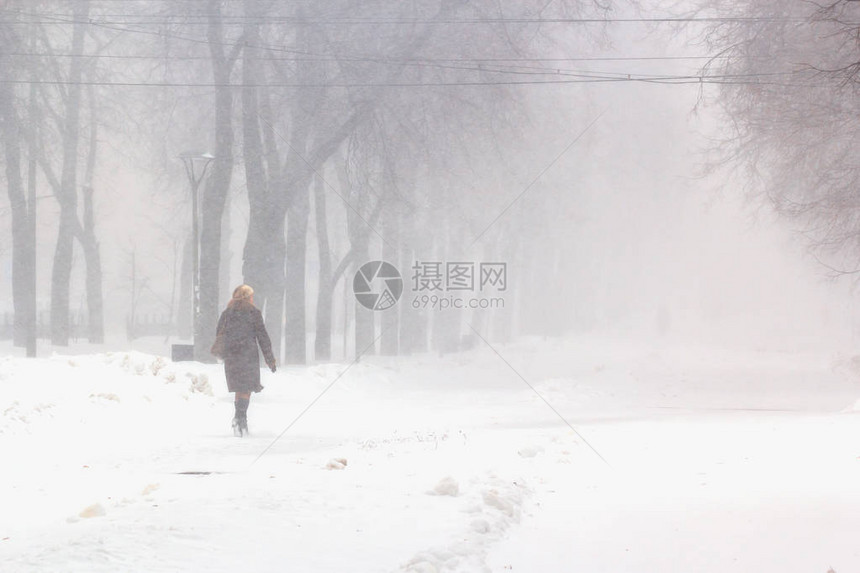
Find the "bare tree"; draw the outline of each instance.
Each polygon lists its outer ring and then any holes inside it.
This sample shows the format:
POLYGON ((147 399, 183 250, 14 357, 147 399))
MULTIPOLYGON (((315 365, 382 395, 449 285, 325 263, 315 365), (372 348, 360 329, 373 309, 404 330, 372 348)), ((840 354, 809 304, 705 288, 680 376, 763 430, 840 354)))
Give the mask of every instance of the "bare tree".
MULTIPOLYGON (((429 25, 421 43, 408 43, 401 47, 388 45, 385 53, 368 59, 344 58, 338 61, 339 75, 333 77, 345 81, 381 77, 378 82, 417 86, 482 81, 487 84, 471 89, 381 89, 372 108, 354 129, 365 134, 356 141, 369 148, 350 156, 363 162, 357 169, 384 175, 373 181, 379 195, 385 197, 381 219, 383 225, 368 236, 375 243, 382 230, 382 255, 396 261, 404 254, 431 256, 432 243, 419 232, 432 236, 431 228, 415 224, 435 222, 451 232, 444 246, 432 256, 452 255, 480 231, 481 221, 463 221, 462 201, 458 197, 456 175, 450 165, 467 163, 476 141, 506 138, 502 131, 509 126, 523 127, 522 102, 512 88, 492 85, 507 69, 452 63, 438 55, 450 53, 466 59, 516 58, 554 43, 554 39, 534 25, 501 25, 475 28, 465 37, 457 26, 437 25, 441 21, 468 17, 505 20, 513 15, 492 3, 478 3, 467 6, 442 2, 431 7, 423 5, 416 15, 405 10, 392 16, 369 3, 363 14, 386 14, 386 18, 411 17, 429 25), (416 178, 431 165, 450 175, 449 186, 455 199, 446 201, 438 186, 432 189, 415 185, 416 178), (374 76, 372 71, 389 60, 396 60, 396 72, 374 76), (414 211, 442 206, 428 217, 414 211), (417 192, 432 195, 416 197, 407 196, 417 192), (398 187, 408 190, 406 196, 398 187)), ((426 323, 420 312, 406 312, 402 322, 390 312, 384 318, 382 350, 391 353, 400 348, 401 330, 408 333, 405 348, 422 348, 426 323)), ((330 314, 321 303, 322 297, 317 300, 317 324, 316 351, 327 357, 325 330, 330 314)), ((557 7, 564 13, 603 8, 588 3, 562 2, 557 7)), ((517 7, 516 16, 540 14, 546 5, 529 4, 517 7)), ((488 197, 482 192, 471 206, 479 212, 488 197)), ((453 321, 445 338, 459 338, 453 321)), ((326 262, 322 262, 320 282, 328 274, 326 262)), ((316 231, 320 233, 325 220, 318 215, 316 231)), ((355 190, 341 186, 339 190, 347 196, 355 190)), ((298 268, 288 275, 301 276, 298 268)), ((357 336, 357 348, 365 337, 357 336)), ((481 161, 479 153, 474 153, 474 160, 481 161)), ((356 208, 350 201, 347 210, 356 208)))
MULTIPOLYGON (((233 157, 242 157, 250 220, 243 253, 243 279, 255 287, 275 344, 288 362, 301 363, 308 357, 307 340, 309 267, 308 234, 314 228, 320 265, 315 354, 319 360, 330 356, 334 291, 367 258, 389 258, 408 268, 410 260, 458 257, 492 217, 493 206, 503 209, 505 199, 485 182, 463 183, 481 171, 472 165, 492 157, 501 164, 508 159, 490 148, 504 147, 528 119, 521 90, 503 84, 523 67, 512 63, 488 63, 531 56, 556 42, 542 27, 543 15, 602 14, 608 8, 587 0, 526 1, 510 7, 489 1, 467 3, 445 0, 420 4, 394 4, 377 0, 331 0, 301 6, 266 1, 175 3, 127 2, 127 12, 159 9, 160 21, 128 25, 87 19, 91 10, 102 10, 98 3, 76 0, 70 14, 67 0, 60 6, 47 2, 58 27, 35 28, 48 84, 37 84, 39 163, 61 206, 60 236, 55 257, 53 299, 55 342, 68 337, 69 280, 74 239, 80 243, 86 256, 91 313, 100 306, 93 273, 99 266, 94 190, 99 188, 101 137, 123 138, 139 163, 150 160, 156 187, 176 194, 175 205, 185 209, 187 186, 177 177, 176 151, 199 146, 201 137, 213 140, 216 159, 203 193, 200 245, 200 327, 194 338, 197 357, 205 357, 217 317, 224 240, 222 225, 236 165, 233 157), (106 133, 100 101, 112 97, 111 87, 84 89, 84 83, 111 83, 121 77, 128 94, 122 105, 128 134, 106 133), (93 58, 104 43, 113 43, 111 58, 93 58), (234 141, 237 120, 241 126, 241 155, 234 141), (57 58, 60 49, 78 57, 57 58), (343 171, 347 177, 324 176, 343 171)), ((388 353, 424 349, 429 338, 427 314, 413 312, 385 315, 381 350, 388 353)), ((357 315, 356 351, 375 338, 377 314, 357 315)), ((453 314, 450 324, 436 320, 435 340, 458 340, 461 317, 453 314)), ((4 85, 16 116, 21 119, 21 95, 4 85)), ((177 225, 185 212, 178 208, 170 224, 177 225)), ((44 6, 30 3, 35 14, 44 6)))
MULTIPOLYGON (((50 58, 43 69, 33 65, 30 71, 43 70, 53 74, 45 78, 32 75, 26 79, 19 77, 19 81, 29 81, 31 85, 30 100, 30 124, 27 129, 30 154, 36 153, 60 206, 60 220, 53 269, 51 294, 52 300, 52 342, 61 345, 69 344, 69 294, 74 243, 76 239, 92 238, 92 226, 85 237, 77 213, 77 177, 84 64, 82 57, 71 58, 68 69, 64 71, 58 61, 52 56, 54 38, 37 24, 31 24, 25 28, 30 35, 30 40, 19 45, 31 47, 37 45, 44 49, 50 58), (44 134, 36 128, 37 118, 52 117, 60 135, 62 163, 61 172, 57 175, 48 158, 46 141, 37 141, 33 134, 44 134), (41 80, 55 80, 58 107, 54 107, 48 93, 38 91, 35 86, 41 80), (66 73, 62 83, 57 75, 61 73, 66 73), (38 43, 32 40, 40 33, 38 43), (37 115, 36 110, 44 112, 37 115)), ((72 16, 75 20, 69 49, 72 55, 83 56, 89 3, 85 0, 78 0, 74 5, 72 16)), ((11 187, 18 187, 21 179, 19 167, 11 167, 19 171, 8 176, 11 187)), ((7 135, 22 131, 10 115, 7 135)), ((34 313, 34 302, 21 309, 21 318, 34 313)), ((20 159, 20 148, 17 142, 6 150, 18 155, 15 166, 20 159)), ((5 98, 7 113, 14 114, 14 99, 5 98)), ((31 167, 28 171, 31 191, 35 183, 35 173, 31 167)), ((92 338, 99 342, 102 338, 96 322, 96 331, 91 332, 92 338)), ((35 203, 32 197, 28 217, 33 218, 35 203)), ((23 206, 17 198, 13 203, 17 213, 23 206)), ((100 311, 98 300, 94 306, 96 319, 100 311)), ((5 87, 7 96, 14 96, 14 90, 5 87)), ((98 264, 91 267, 98 276, 98 264)), ((35 164, 36 157, 31 157, 31 166, 35 164)), ((30 244, 26 249, 32 253, 33 249, 30 244)))
MULTIPOLYGON (((311 15, 304 7, 291 15, 299 22, 293 40, 297 53, 312 57, 299 58, 292 68, 275 68, 275 77, 291 79, 300 87, 288 102, 289 126, 278 126, 262 117, 252 102, 245 108, 245 142, 251 144, 247 157, 280 157, 278 161, 267 161, 268 175, 265 181, 257 175, 254 185, 249 179, 249 198, 251 202, 251 220, 244 255, 244 272, 247 282, 255 285, 266 308, 266 317, 276 349, 280 340, 282 317, 286 320, 285 359, 293 364, 306 361, 306 296, 305 292, 307 233, 310 210, 310 185, 326 161, 334 155, 360 123, 367 120, 381 98, 382 86, 346 91, 337 87, 325 88, 325 83, 337 80, 338 71, 327 72, 330 66, 315 65, 314 57, 331 49, 332 43, 321 30, 311 31, 311 15), (261 138, 258 132, 273 134, 263 140, 269 149, 265 152, 255 149, 261 138)), ((407 56, 415 52, 430 35, 432 28, 428 23, 416 34, 404 34, 392 39, 392 52, 407 56)), ((373 36, 365 30, 364 34, 347 36, 350 47, 358 46, 373 36)), ((382 85, 399 76, 399 67, 376 75, 382 85)), ((347 8, 333 2, 319 6, 317 15, 347 8)), ((248 98, 260 97, 247 87, 243 92, 248 98)), ((342 69, 338 76, 346 80, 353 78, 342 69)))
MULTIPOLYGON (((42 50, 42 62, 33 62, 30 67, 30 98, 27 133, 29 161, 28 175, 30 194, 35 202, 36 167, 38 161, 60 207, 60 217, 51 282, 51 339, 54 344, 67 346, 70 334, 70 293, 75 241, 82 245, 86 263, 86 282, 89 340, 98 344, 104 340, 104 327, 101 262, 95 228, 94 189, 94 172, 98 146, 98 109, 95 89, 91 86, 84 95, 84 84, 93 80, 93 69, 84 57, 88 32, 88 18, 90 7, 88 0, 76 0, 69 20, 61 23, 72 25, 71 39, 68 48, 67 66, 57 55, 60 34, 46 29, 39 22, 27 25, 29 50, 42 50), (78 174, 82 139, 81 126, 85 118, 90 128, 88 156, 86 162, 83 186, 83 222, 78 211, 80 178, 78 174), (59 139, 58 160, 54 160, 51 142, 59 139), (85 95, 89 102, 88 110, 84 106, 85 95)), ((32 218, 35 206, 34 201, 30 208, 32 218)), ((35 301, 30 306, 35 311, 35 301)))
POLYGON ((813 248, 838 260, 837 266, 855 269, 860 263, 860 204, 856 190, 860 184, 860 169, 854 157, 853 144, 860 129, 858 96, 860 63, 860 27, 857 23, 860 9, 856 2, 841 0, 824 5, 777 0, 762 2, 700 2, 701 13, 718 16, 703 35, 715 56, 702 72, 703 77, 721 85, 716 102, 725 115, 730 131, 722 141, 715 165, 736 168, 749 190, 775 207, 778 212, 799 223, 813 248))
MULTIPOLYGON (((7 191, 11 208, 12 238, 12 264, 13 270, 12 283, 14 318, 14 343, 18 346, 25 346, 28 330, 35 328, 35 237, 32 231, 35 199, 25 193, 24 180, 22 173, 22 141, 27 140, 22 137, 26 131, 21 125, 15 83, 7 81, 0 84, 0 136, 5 154, 5 170, 7 191)), ((0 55, 20 49, 23 41, 10 23, 0 25, 0 55)), ((10 80, 21 77, 23 71, 10 65, 4 70, 10 80)))

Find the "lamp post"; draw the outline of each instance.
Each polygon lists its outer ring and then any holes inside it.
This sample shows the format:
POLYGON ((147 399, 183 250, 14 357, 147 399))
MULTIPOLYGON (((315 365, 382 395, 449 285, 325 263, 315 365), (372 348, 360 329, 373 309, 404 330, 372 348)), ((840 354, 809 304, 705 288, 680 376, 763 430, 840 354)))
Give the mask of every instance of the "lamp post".
POLYGON ((199 213, 198 189, 210 164, 215 158, 211 153, 195 151, 187 151, 180 153, 179 158, 183 160, 191 188, 192 202, 192 327, 192 346, 199 337, 199 282, 200 274, 199 213))

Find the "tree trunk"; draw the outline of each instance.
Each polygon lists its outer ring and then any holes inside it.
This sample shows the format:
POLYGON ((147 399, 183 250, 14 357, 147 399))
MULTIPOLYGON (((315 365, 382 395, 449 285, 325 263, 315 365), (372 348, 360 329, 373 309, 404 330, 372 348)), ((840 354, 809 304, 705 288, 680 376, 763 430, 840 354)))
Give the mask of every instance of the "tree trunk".
POLYGON ((237 43, 230 54, 225 54, 223 26, 219 0, 209 0, 207 34, 215 88, 215 156, 210 177, 206 185, 202 203, 200 236, 199 303, 198 331, 194 333, 194 354, 197 361, 214 361, 209 350, 214 340, 217 323, 220 314, 219 295, 222 236, 221 227, 226 199, 230 188, 234 163, 233 156, 234 135, 232 122, 233 96, 230 81, 231 72, 242 45, 237 43))
POLYGON ((72 207, 61 207, 61 213, 53 264, 51 287, 51 343, 56 346, 68 346, 70 335, 70 281, 74 248, 73 250, 77 220, 69 212, 72 207))
POLYGON ((6 177, 7 189, 11 207, 12 239, 12 281, 14 318, 13 329, 13 341, 16 346, 25 346, 27 341, 29 315, 36 309, 28 306, 28 277, 35 263, 32 257, 33 243, 31 245, 30 222, 24 190, 21 166, 20 129, 14 102, 14 84, 4 83, 0 85, 0 134, 5 150, 6 177))
MULTIPOLYGON (((62 137, 62 153, 63 161, 60 185, 57 195, 60 208, 60 219, 53 265, 51 288, 51 339, 53 345, 68 346, 70 334, 70 283, 76 231, 78 225, 77 212, 77 175, 78 151, 80 136, 80 115, 82 84, 83 58, 76 57, 71 59, 65 102, 65 119, 62 137)), ((88 24, 89 0, 80 0, 75 3, 71 53, 77 55, 83 54, 86 28, 88 24)))
MULTIPOLYGON (((399 223, 399 205, 396 201, 383 210, 384 236, 386 240, 383 244, 383 260, 398 267, 400 254, 399 243, 400 234, 399 223)), ((400 319, 399 313, 403 300, 397 304, 381 313, 382 331, 380 341, 380 354, 392 356, 398 354, 400 349, 399 338, 400 319)))
MULTIPOLYGON (((409 234, 406 238, 406 244, 401 248, 400 269, 404 279, 404 291, 401 315, 401 352, 407 354, 428 352, 429 311, 418 304, 423 293, 415 289, 412 278, 414 273, 413 265, 422 259, 421 254, 428 252, 423 246, 429 241, 425 233, 409 234)), ((405 209, 400 211, 402 217, 401 228, 406 229, 421 229, 427 224, 418 219, 418 214, 412 209, 405 209)))
MULTIPOLYGON (((30 262, 25 271, 23 303, 23 312, 26 331, 26 345, 28 357, 36 357, 36 352, 38 331, 37 308, 37 272, 36 268, 37 254, 36 240, 37 228, 36 224, 37 208, 36 190, 37 180, 37 128, 40 118, 37 102, 37 85, 34 80, 30 85, 29 94, 28 117, 29 125, 27 130, 28 162, 27 184, 28 188, 28 218, 29 236, 25 246, 30 262)), ((31 69, 31 79, 35 80, 36 70, 31 69)))
POLYGON ((321 178, 317 178, 314 185, 314 204, 316 216, 316 229, 319 254, 319 283, 316 314, 316 331, 314 353, 314 360, 319 361, 327 361, 331 360, 333 293, 335 285, 332 270, 331 251, 328 236, 328 226, 324 183, 321 178))
POLYGON ((219 292, 220 280, 221 224, 223 209, 223 195, 219 195, 218 187, 229 188, 232 171, 232 160, 225 160, 231 165, 216 169, 221 160, 216 160, 216 164, 203 204, 203 208, 200 243, 200 266, 198 331, 194 337, 195 359, 204 362, 212 362, 216 359, 210 355, 209 351, 214 341, 217 324, 220 313, 219 292))
POLYGON ((230 245, 233 231, 231 221, 232 198, 229 192, 226 197, 223 215, 221 225, 222 230, 221 245, 219 280, 219 293, 218 300, 221 301, 229 300, 232 292, 232 279, 230 270, 233 256, 231 247, 230 245))
MULTIPOLYGON (((354 334, 355 352, 355 356, 358 358, 363 355, 372 355, 376 353, 374 342, 375 336, 375 318, 376 312, 367 308, 360 304, 354 304, 355 330, 354 334)), ((358 257, 352 268, 352 272, 350 277, 354 276, 362 264, 366 263, 367 253, 366 247, 363 251, 363 256, 358 257)))
MULTIPOLYGON (((255 289, 255 304, 264 310, 266 326, 271 339, 276 356, 280 356, 280 352, 282 337, 284 278, 283 278, 286 249, 284 238, 284 219, 275 209, 269 208, 263 203, 256 205, 252 201, 250 213, 248 232, 243 252, 243 270, 244 282, 255 289)), ((249 187, 249 199, 252 192, 249 187)))
POLYGON ((86 262, 86 284, 88 315, 88 339, 90 343, 100 344, 104 342, 104 313, 103 306, 102 273, 99 245, 95 236, 93 214, 93 188, 89 184, 84 190, 85 209, 83 235, 81 242, 86 262))
POLYGON ((245 39, 248 44, 243 53, 242 121, 243 137, 243 153, 249 204, 249 226, 243 253, 243 280, 255 290, 255 303, 263 309, 267 329, 271 339, 275 355, 279 357, 282 341, 284 264, 286 249, 284 239, 284 211, 275 196, 276 189, 280 191, 282 178, 271 126, 261 126, 261 106, 267 110, 258 82, 259 76, 258 64, 260 53, 252 47, 261 44, 258 17, 259 4, 247 3, 245 9, 248 22, 245 26, 245 39), (261 132, 267 135, 265 151, 261 132))
POLYGON ((96 120, 96 105, 93 86, 89 86, 88 91, 90 106, 90 140, 85 179, 86 183, 83 190, 84 210, 82 235, 80 239, 86 262, 86 285, 88 316, 88 339, 90 343, 100 344, 104 342, 104 321, 102 279, 102 271, 99 246, 95 233, 94 203, 93 199, 94 191, 93 184, 95 164, 97 153, 97 146, 98 124, 96 120))
MULTIPOLYGON (((289 154, 285 163, 285 175, 290 178, 285 188, 287 227, 285 293, 284 359, 289 364, 306 364, 307 347, 306 334, 306 271, 307 233, 310 206, 309 194, 315 170, 320 168, 322 163, 306 163, 312 124, 312 117, 323 96, 317 90, 305 89, 298 93, 291 114, 291 139, 289 154)), ((298 61, 296 65, 298 82, 309 82, 314 80, 319 68, 315 63, 298 61)), ((301 49, 307 49, 312 45, 310 32, 306 26, 300 26, 297 31, 296 44, 301 49)), ((304 18, 303 8, 296 11, 299 18, 304 18)))
POLYGON ((410 248, 401 249, 400 268, 404 278, 404 293, 402 302, 400 337, 401 344, 400 349, 402 354, 422 353, 427 351, 428 310, 415 306, 416 298, 421 296, 419 292, 413 291, 411 281, 412 267, 416 260, 416 252, 410 248))
POLYGON ((287 210, 287 227, 285 301, 284 359, 287 364, 306 364, 306 260, 309 207, 307 203, 307 191, 297 193, 298 197, 287 210))

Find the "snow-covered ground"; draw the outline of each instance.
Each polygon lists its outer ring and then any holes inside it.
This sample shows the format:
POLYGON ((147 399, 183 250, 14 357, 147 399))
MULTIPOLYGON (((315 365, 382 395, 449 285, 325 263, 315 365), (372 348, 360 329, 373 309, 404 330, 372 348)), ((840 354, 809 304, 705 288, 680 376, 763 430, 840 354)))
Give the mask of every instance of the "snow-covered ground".
POLYGON ((248 416, 252 436, 241 440, 231 435, 232 404, 219 365, 173 362, 151 354, 120 352, 27 359, 0 354, 0 570, 4 572, 58 571, 103 572, 454 572, 703 572, 846 573, 860 571, 860 360, 835 353, 804 354, 633 343, 580 336, 562 341, 531 340, 447 357, 370 358, 355 364, 330 364, 263 372, 264 392, 254 396, 248 416))

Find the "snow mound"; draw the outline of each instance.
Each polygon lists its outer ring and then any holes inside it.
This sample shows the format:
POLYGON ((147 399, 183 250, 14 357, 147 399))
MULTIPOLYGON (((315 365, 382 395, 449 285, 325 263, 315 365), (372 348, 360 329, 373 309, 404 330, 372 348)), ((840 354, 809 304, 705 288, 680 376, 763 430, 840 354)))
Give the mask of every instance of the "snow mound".
POLYGON ((204 373, 192 374, 194 373, 188 373, 191 383, 191 391, 194 392, 203 394, 207 396, 214 396, 214 393, 210 384, 209 381, 208 375, 204 373))
POLYGON ((544 448, 541 446, 537 446, 534 445, 521 448, 517 451, 519 456, 525 458, 533 458, 540 454, 544 452, 544 448))
MULTIPOLYGON (((505 481, 491 475, 478 481, 478 486, 473 494, 462 496, 462 513, 476 514, 468 524, 464 523, 464 530, 454 533, 450 544, 421 551, 399 569, 405 573, 467 573, 490 571, 487 561, 490 546, 503 538, 505 531, 513 524, 519 522, 525 498, 532 491, 517 481, 505 481)), ((442 480, 437 488, 441 486, 443 490, 457 483, 450 477, 442 480)))
POLYGON ((102 517, 106 515, 106 511, 104 507, 98 503, 89 506, 83 510, 77 515, 82 518, 87 519, 97 517, 102 517))
POLYGON ((6 433, 13 434, 22 429, 26 431, 29 425, 44 418, 51 418, 53 415, 52 411, 54 404, 43 402, 36 402, 29 404, 22 404, 19 400, 14 400, 6 407, 0 411, 0 435, 6 433))
POLYGON ((428 492, 429 495, 433 495, 457 497, 459 494, 459 484, 455 479, 449 476, 442 479, 432 490, 428 492))
POLYGON ((417 557, 413 561, 408 564, 408 569, 403 570, 407 573, 439 573, 439 569, 430 562, 421 557, 417 557))
POLYGON ((156 483, 151 483, 146 486, 141 492, 141 496, 146 497, 150 495, 161 488, 160 484, 156 483))
POLYGON ((345 469, 348 464, 347 458, 336 458, 331 460, 326 464, 325 468, 329 470, 341 470, 345 469))
MULTIPOLYGON (((150 408, 158 408, 163 413, 172 409, 186 412, 190 400, 202 408, 212 403, 215 395, 210 379, 217 381, 218 371, 214 366, 197 363, 174 363, 164 357, 129 351, 74 356, 54 355, 45 359, 6 358, 0 362, 0 435, 17 435, 44 436, 56 431, 53 426, 81 428, 116 425, 121 417, 124 423, 135 417, 139 422, 152 417, 150 408)), ((183 416, 175 416, 174 420, 182 420, 183 416)))
POLYGON ((482 493, 483 500, 486 505, 500 511, 510 518, 519 518, 519 499, 513 499, 508 496, 501 494, 496 489, 487 490, 482 493))
POLYGON ((102 392, 98 393, 90 394, 90 400, 96 402, 100 401, 104 401, 120 403, 121 401, 120 397, 114 393, 102 392))

